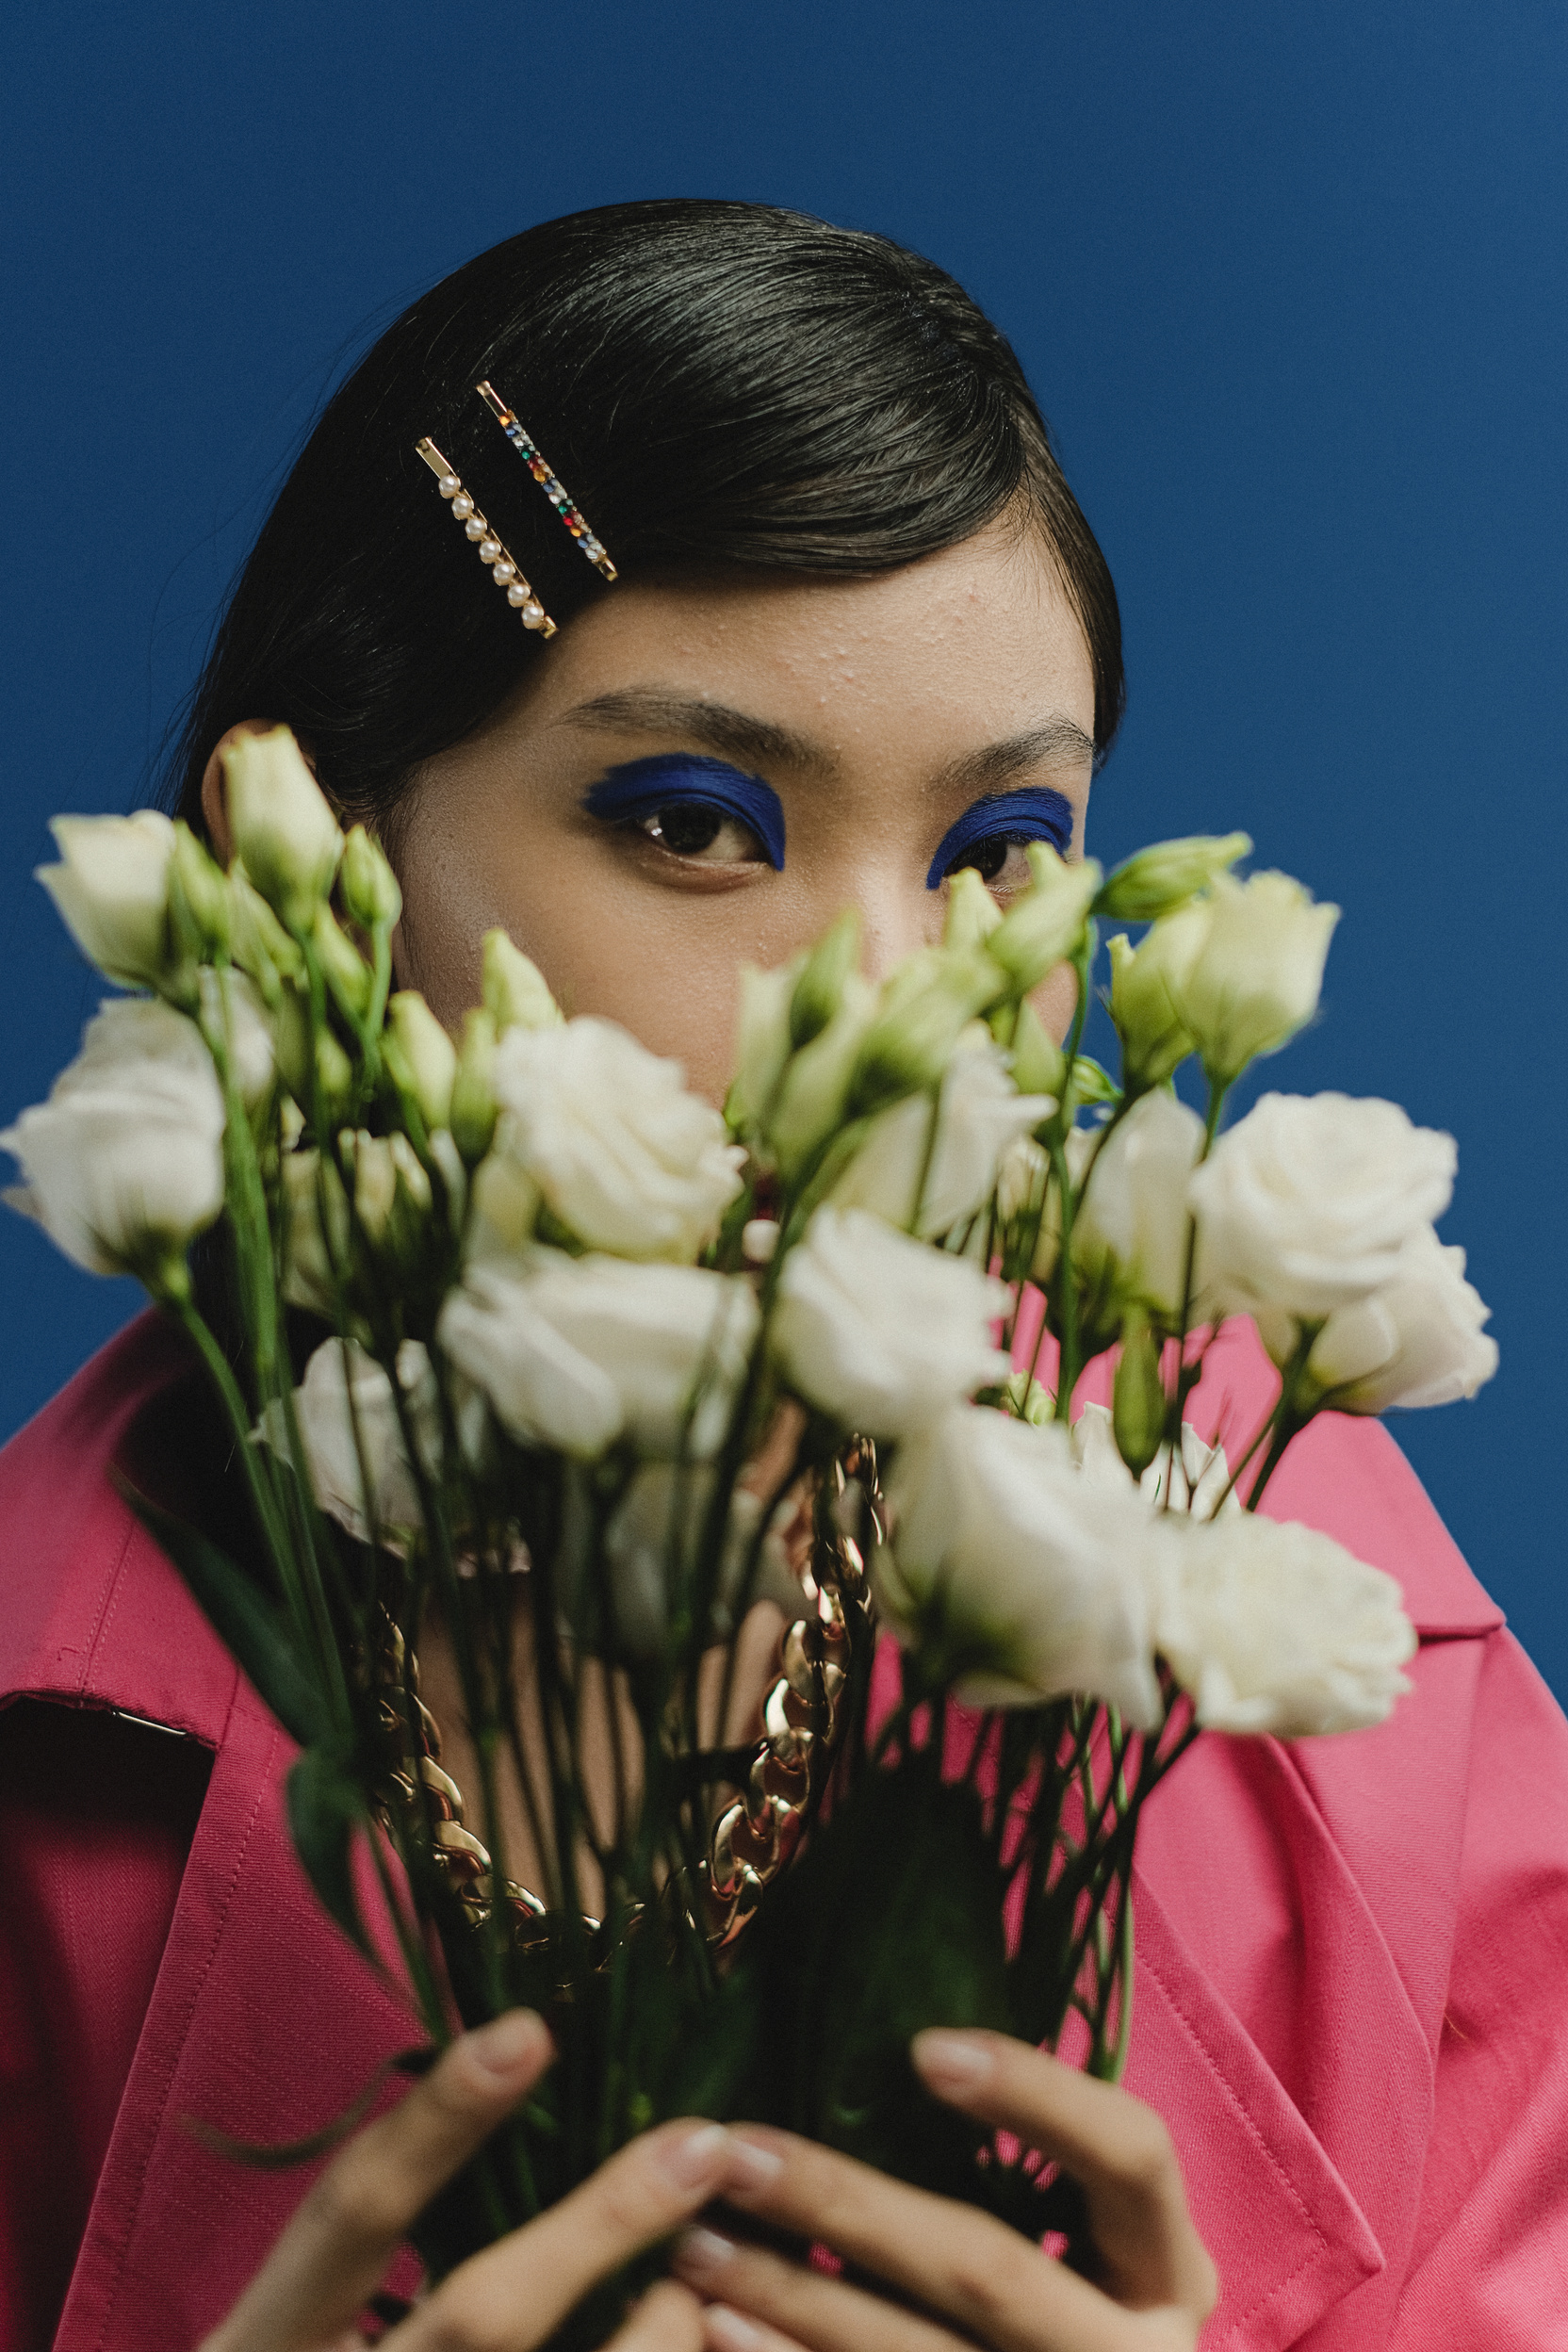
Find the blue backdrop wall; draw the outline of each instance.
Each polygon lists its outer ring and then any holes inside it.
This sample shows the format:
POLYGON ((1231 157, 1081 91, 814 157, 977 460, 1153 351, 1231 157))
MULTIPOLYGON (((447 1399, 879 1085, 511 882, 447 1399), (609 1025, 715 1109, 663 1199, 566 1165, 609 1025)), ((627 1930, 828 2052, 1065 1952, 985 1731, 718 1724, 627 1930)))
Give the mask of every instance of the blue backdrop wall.
MULTIPOLYGON (((45 1092, 96 996, 31 875, 51 812, 132 807, 271 488, 341 368, 416 290, 475 251, 539 217, 636 194, 720 193, 780 202, 888 232, 940 259, 987 304, 1019 347, 1120 585, 1133 684, 1126 734, 1099 787, 1090 842, 1106 858, 1156 835, 1245 825, 1259 851, 1344 906, 1320 1025, 1267 1070, 1267 1083, 1389 1094, 1460 1138, 1462 1178, 1445 1235, 1464 1241, 1504 1352, 1502 1373, 1478 1402, 1396 1425, 1420 1474, 1560 1695, 1568 1693, 1563 1527, 1563 1045, 1565 413, 1568 17, 1557 0, 1213 5, 1041 0, 800 0, 791 8, 518 6, 98 6, 12 16, 5 114, 4 623, 0 1117, 45 1092)), ((0 1226, 0 1435, 19 1424, 137 1303, 131 1285, 94 1283, 12 1219, 0 1226)))

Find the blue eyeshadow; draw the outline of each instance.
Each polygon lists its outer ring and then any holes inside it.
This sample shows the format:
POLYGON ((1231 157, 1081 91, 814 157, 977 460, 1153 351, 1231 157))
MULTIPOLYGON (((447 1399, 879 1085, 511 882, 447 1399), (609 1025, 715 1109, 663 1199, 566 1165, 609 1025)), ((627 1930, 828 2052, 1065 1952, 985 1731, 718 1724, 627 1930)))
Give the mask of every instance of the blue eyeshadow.
POLYGON ((1064 857, 1071 840, 1074 814, 1071 803, 1063 794, 1047 788, 1026 787, 977 800, 954 825, 942 839, 928 872, 926 888, 936 890, 964 855, 983 841, 1000 838, 1010 842, 1048 841, 1064 857))
POLYGON ((785 859, 785 823, 780 802, 769 784, 719 760, 694 754, 680 753, 653 756, 616 766, 591 788, 581 804, 588 814, 611 823, 643 818, 678 803, 706 807, 742 823, 758 837, 774 870, 783 870, 785 859))

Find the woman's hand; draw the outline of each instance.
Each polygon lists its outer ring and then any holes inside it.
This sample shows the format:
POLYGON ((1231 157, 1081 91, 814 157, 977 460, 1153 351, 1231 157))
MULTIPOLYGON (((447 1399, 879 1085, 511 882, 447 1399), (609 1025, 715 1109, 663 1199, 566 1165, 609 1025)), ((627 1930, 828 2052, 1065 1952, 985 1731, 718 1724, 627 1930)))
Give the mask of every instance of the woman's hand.
POLYGON ((675 2255, 676 2274, 705 2298, 705 2343, 719 2352, 954 2352, 977 2343, 1003 2352, 1190 2352, 1217 2298, 1217 2273, 1190 2221, 1179 2166, 1168 2133, 1153 2111, 1125 2092, 1088 2079, 1026 2045, 994 2034, 939 2032, 917 2035, 912 2055, 930 2090, 948 2103, 1010 2132, 1059 2164, 1084 2188, 1101 2271, 1092 2285, 985 2212, 897 2182, 836 2152, 785 2133, 744 2127, 743 2139, 775 2163, 765 2184, 733 2184, 724 2196, 738 2210, 804 2239, 826 2244, 858 2270, 883 2278, 901 2303, 704 2228, 689 2231, 675 2255))
MULTIPOLYGON (((459 2039, 399 2105, 351 2140, 316 2184, 250 2287, 201 2352, 338 2352, 363 2343, 353 2324, 416 2216, 546 2070, 554 2051, 539 2018, 519 2010, 459 2039)), ((703 2206, 768 2166, 719 2127, 694 2120, 672 2123, 639 2137, 545 2215, 463 2263, 382 2340, 392 2352, 531 2352, 597 2282, 695 2216, 703 2206)), ((699 2352, 701 2307, 689 2290, 666 2279, 648 2292, 612 2340, 617 2352, 699 2352)))

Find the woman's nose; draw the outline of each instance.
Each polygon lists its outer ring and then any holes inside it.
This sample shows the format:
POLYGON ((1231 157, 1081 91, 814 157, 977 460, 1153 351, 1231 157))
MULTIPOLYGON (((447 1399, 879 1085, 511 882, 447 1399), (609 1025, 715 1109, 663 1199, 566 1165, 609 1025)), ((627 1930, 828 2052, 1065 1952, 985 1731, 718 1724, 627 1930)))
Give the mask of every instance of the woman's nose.
POLYGON ((940 938, 945 909, 944 894, 917 884, 913 889, 905 877, 872 874, 858 876, 852 898, 862 916, 862 969, 871 979, 880 982, 905 957, 940 938))

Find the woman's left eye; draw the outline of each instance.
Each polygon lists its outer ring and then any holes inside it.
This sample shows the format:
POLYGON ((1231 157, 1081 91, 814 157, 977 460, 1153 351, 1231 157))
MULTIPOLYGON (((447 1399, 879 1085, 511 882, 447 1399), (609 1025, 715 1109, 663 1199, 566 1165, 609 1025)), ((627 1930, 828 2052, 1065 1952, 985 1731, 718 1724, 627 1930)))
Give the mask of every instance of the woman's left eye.
POLYGON ((966 867, 974 869, 988 887, 1004 893, 1027 887, 1032 877, 1025 852, 1026 841, 1016 836, 997 834, 984 837, 968 847, 947 870, 946 879, 966 867))
POLYGON ((712 805, 697 801, 676 801, 649 811, 634 820, 640 831, 673 854, 712 864, 738 864, 763 860, 766 853, 757 834, 743 823, 712 805))

